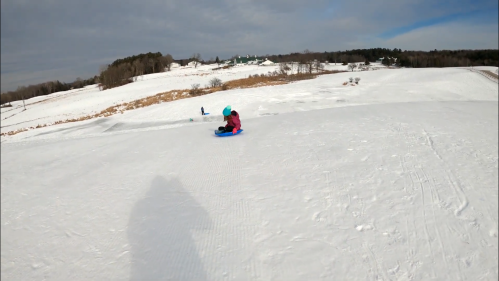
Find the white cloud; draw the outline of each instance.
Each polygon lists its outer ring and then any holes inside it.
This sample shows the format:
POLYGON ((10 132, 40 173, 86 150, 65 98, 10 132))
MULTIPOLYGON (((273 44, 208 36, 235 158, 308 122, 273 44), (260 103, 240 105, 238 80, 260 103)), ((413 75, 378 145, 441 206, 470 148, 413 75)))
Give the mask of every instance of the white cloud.
MULTIPOLYGON (((359 0, 340 0, 333 3, 326 0, 273 0, 263 1, 241 0, 214 0, 210 1, 190 0, 179 1, 167 0, 144 0, 124 3, 118 0, 101 1, 97 0, 42 0, 31 2, 13 0, 1 2, 1 58, 2 73, 18 73, 24 77, 26 73, 45 73, 46 80, 51 80, 66 74, 65 66, 69 64, 87 72, 77 75, 82 77, 92 69, 92 74, 97 74, 98 64, 82 66, 81 62, 114 58, 106 62, 111 63, 114 59, 149 52, 170 53, 175 59, 186 59, 193 53, 200 53, 204 59, 217 56, 222 59, 237 54, 283 54, 308 49, 314 51, 333 51, 351 49, 380 47, 414 49, 471 48, 475 46, 497 48, 497 23, 486 30, 471 30, 463 24, 457 27, 452 25, 436 27, 444 36, 431 28, 419 29, 389 40, 379 40, 375 36, 389 30, 437 17, 473 9, 473 5, 483 8, 498 7, 490 0, 464 0, 458 5, 453 5, 453 0, 382 0, 374 2, 359 0), (448 35, 456 32, 461 35, 448 35)), ((15 86, 16 76, 2 76, 2 91, 15 86)))

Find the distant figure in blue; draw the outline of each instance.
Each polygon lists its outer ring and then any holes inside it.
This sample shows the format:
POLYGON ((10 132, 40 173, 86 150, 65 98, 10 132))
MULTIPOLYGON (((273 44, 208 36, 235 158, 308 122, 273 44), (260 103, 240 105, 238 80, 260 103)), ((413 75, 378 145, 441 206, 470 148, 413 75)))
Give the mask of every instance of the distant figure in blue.
POLYGON ((204 114, 204 109, 205 108, 201 107, 201 112, 203 116, 204 114))

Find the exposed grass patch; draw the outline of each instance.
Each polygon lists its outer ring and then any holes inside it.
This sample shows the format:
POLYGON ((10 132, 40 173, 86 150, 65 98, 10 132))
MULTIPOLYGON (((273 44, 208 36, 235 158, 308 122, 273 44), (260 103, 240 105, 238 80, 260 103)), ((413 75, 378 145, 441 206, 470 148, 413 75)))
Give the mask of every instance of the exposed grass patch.
POLYGON ((49 124, 40 124, 35 127, 24 128, 12 131, 1 133, 2 136, 13 135, 33 129, 66 123, 70 123, 87 120, 100 117, 108 117, 129 110, 146 107, 164 102, 169 102, 194 96, 198 96, 231 89, 253 88, 265 86, 287 84, 296 81, 313 79, 320 75, 337 73, 346 71, 325 71, 317 73, 301 73, 288 75, 274 71, 266 74, 256 75, 245 78, 229 81, 221 84, 221 86, 204 88, 196 88, 195 94, 191 95, 193 89, 173 90, 166 92, 156 94, 156 95, 143 98, 137 100, 116 105, 107 108, 98 113, 77 118, 62 120, 49 124))
POLYGON ((498 74, 495 73, 491 71, 487 70, 482 70, 482 72, 483 72, 490 75, 496 79, 498 79, 498 74))

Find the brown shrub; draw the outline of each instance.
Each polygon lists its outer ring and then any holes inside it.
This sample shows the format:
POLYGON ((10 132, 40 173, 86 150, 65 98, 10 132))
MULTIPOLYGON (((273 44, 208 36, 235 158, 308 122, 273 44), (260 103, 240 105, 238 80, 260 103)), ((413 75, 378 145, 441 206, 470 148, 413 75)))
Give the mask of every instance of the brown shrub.
POLYGON ((191 90, 189 92, 190 95, 193 96, 197 96, 201 94, 202 94, 202 90, 198 87, 200 87, 200 84, 192 84, 191 86, 191 90))

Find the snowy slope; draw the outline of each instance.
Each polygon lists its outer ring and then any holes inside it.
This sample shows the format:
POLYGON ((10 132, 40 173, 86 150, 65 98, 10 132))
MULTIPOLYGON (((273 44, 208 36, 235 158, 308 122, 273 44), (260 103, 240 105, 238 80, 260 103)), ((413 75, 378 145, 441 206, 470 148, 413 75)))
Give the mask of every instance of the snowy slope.
MULTIPOLYGON (((217 65, 204 65, 197 68, 178 68, 169 72, 146 75, 138 77, 136 82, 123 86, 103 91, 98 90, 97 85, 88 86, 83 89, 79 89, 56 93, 46 96, 33 98, 25 101, 27 110, 24 111, 23 101, 12 102, 13 108, 2 108, 1 132, 13 131, 22 128, 36 127, 37 125, 50 124, 58 121, 90 115, 114 105, 135 100, 171 90, 191 89, 191 85, 197 83, 204 88, 215 76, 224 82, 248 77, 249 75, 264 74, 278 70, 280 66, 258 66, 254 65, 238 66, 229 69, 213 70, 217 65)), ((347 70, 347 66, 330 64, 324 68, 328 70, 347 70)))
MULTIPOLYGON (((77 129, 65 130, 67 128, 74 128, 74 124, 67 124, 42 128, 6 138, 12 140, 40 135, 46 137, 53 134, 49 132, 64 130, 64 136, 89 133, 81 130, 81 126, 102 132, 102 127, 108 124, 125 123, 135 128, 145 127, 144 122, 156 126, 171 127, 186 123, 191 117, 195 122, 221 120, 221 109, 230 104, 247 119, 281 113, 376 103, 443 100, 497 100, 497 85, 480 75, 463 69, 454 69, 408 69, 371 71, 351 73, 352 72, 320 76, 316 79, 296 82, 287 85, 263 87, 241 90, 231 90, 203 96, 194 99, 185 99, 126 112, 122 115, 114 116, 100 121, 92 120, 78 123, 77 129), (359 86, 344 86, 343 83, 350 77, 360 77, 359 86), (211 113, 209 117, 200 117, 201 106, 211 113), (103 125, 97 127, 84 125, 94 122, 103 125)), ((39 119, 31 120, 32 117, 25 114, 47 114, 43 109, 37 107, 25 111, 20 114, 2 121, 2 132, 41 124, 39 119), (30 122, 25 122, 22 118, 27 118, 30 122)), ((87 112, 96 106, 94 100, 90 99, 80 104, 88 104, 87 112)), ((64 101, 54 102, 56 108, 67 108, 64 101)), ((128 92, 125 85, 122 90, 128 92)), ((49 117, 56 121, 58 117, 49 117)), ((249 66, 249 70, 257 66, 249 66)))
POLYGON ((1 228, 2 280, 261 280, 498 280, 498 85, 482 76, 463 69, 404 69, 355 73, 362 78, 358 86, 342 86, 349 73, 330 75, 280 86, 229 91, 147 107, 111 117, 37 129, 2 139, 1 170, 1 228), (220 112, 227 103, 240 112, 244 132, 236 137, 220 138, 213 136, 213 129, 223 124, 220 112), (198 112, 202 105, 212 114, 202 117, 198 112))
POLYGON ((150 96, 175 89, 190 89, 192 84, 197 83, 204 87, 213 77, 223 77, 222 81, 226 81, 248 77, 247 75, 272 71, 277 67, 267 67, 249 66, 241 70, 210 70, 216 66, 207 65, 196 68, 189 68, 175 69, 170 72, 160 73, 142 76, 135 82, 121 87, 100 91, 96 85, 87 87, 83 90, 74 90, 47 96, 46 98, 35 98, 27 101, 27 110, 23 112, 22 101, 12 103, 13 107, 18 109, 7 112, 2 111, 2 132, 49 123, 61 120, 80 117, 95 113, 114 105, 150 96))

